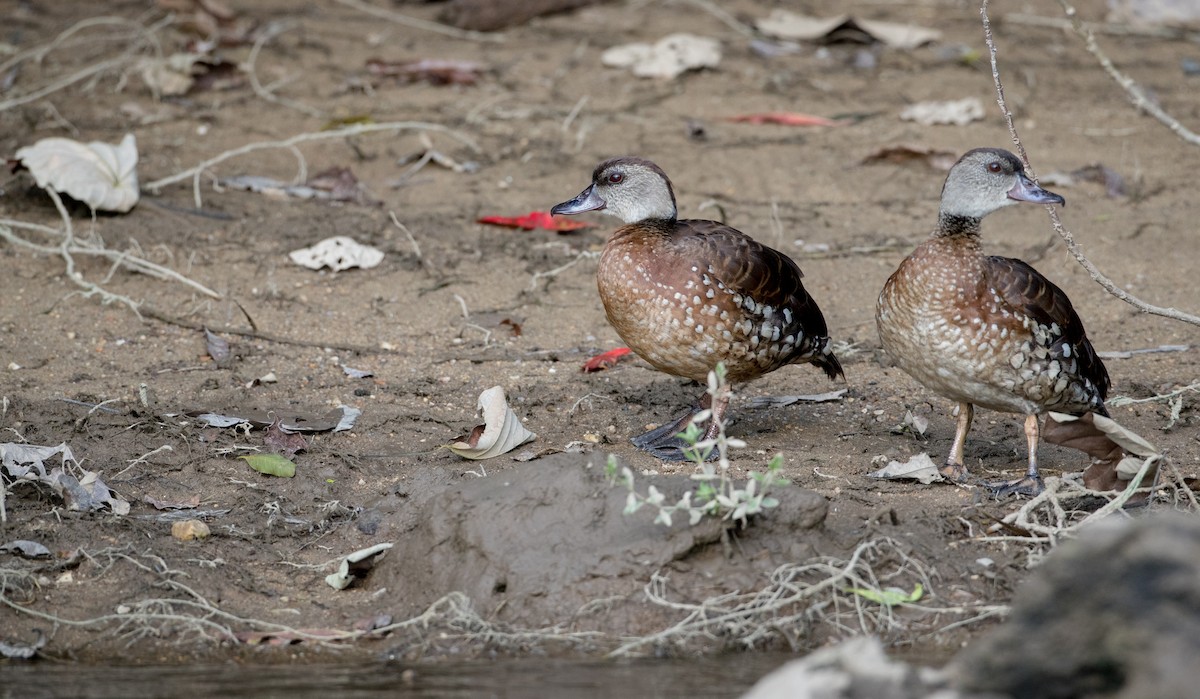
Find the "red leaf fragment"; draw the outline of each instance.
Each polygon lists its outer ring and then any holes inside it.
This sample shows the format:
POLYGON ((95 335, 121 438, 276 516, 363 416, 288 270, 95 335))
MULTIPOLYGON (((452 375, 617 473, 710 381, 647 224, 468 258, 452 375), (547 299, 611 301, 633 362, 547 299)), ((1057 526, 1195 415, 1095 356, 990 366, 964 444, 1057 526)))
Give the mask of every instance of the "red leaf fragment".
POLYGON ((775 124, 793 126, 839 126, 843 123, 822 117, 800 113, 784 112, 769 112, 765 113, 748 114, 730 117, 725 120, 737 123, 766 124, 775 124))
POLYGON ((595 356, 586 361, 582 369, 583 372, 588 373, 605 370, 614 366, 623 357, 631 354, 630 348, 626 347, 620 347, 595 356))
POLYGON ((559 232, 567 232, 594 226, 592 224, 575 220, 571 220, 561 216, 556 216, 544 211, 534 211, 522 216, 515 217, 497 216, 487 216, 477 219, 477 223, 496 225, 531 230, 539 229, 552 230, 559 232))

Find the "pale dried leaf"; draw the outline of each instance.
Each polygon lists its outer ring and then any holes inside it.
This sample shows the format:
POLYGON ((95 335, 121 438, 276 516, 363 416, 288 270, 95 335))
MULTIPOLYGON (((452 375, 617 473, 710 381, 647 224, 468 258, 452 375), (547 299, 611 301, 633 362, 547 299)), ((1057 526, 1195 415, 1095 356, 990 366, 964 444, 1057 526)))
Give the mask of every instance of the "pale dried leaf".
POLYGON ((375 248, 361 244, 346 236, 335 236, 322 241, 311 247, 297 250, 289 253, 290 259, 297 264, 316 270, 327 266, 335 271, 357 267, 365 269, 371 268, 379 264, 385 256, 383 252, 375 248))
POLYGON ((912 479, 925 484, 943 480, 942 476, 937 467, 927 453, 922 452, 913 456, 905 462, 891 461, 881 470, 866 474, 870 477, 895 480, 912 479))
POLYGON ((358 550, 344 557, 339 566, 339 571, 326 577, 325 581, 331 586, 338 590, 344 589, 357 579, 362 578, 370 571, 381 554, 393 547, 393 543, 384 543, 358 550))
POLYGON ((38 542, 27 540, 14 540, 0 545, 0 551, 6 552, 29 559, 49 558, 51 554, 50 550, 44 545, 38 542))
POLYGON ((88 205, 95 210, 127 212, 137 203, 139 196, 137 173, 138 154, 134 134, 127 134, 118 146, 96 141, 86 144, 71 139, 55 137, 41 140, 16 152, 15 157, 33 176, 38 186, 44 188, 50 187, 88 205))
POLYGON ((848 389, 838 389, 838 390, 817 394, 770 396, 762 396, 749 399, 745 404, 749 407, 783 407, 802 402, 811 403, 816 403, 838 401, 846 394, 848 389))
POLYGON ((450 450, 464 458, 476 460, 491 458, 508 452, 520 445, 533 439, 537 436, 526 428, 508 405, 502 387, 496 386, 483 392, 478 399, 478 408, 484 420, 484 424, 473 429, 471 434, 447 446, 450 450))
POLYGON ((985 114, 983 104, 979 98, 971 97, 952 101, 937 101, 916 103, 905 108, 900 115, 901 120, 912 121, 925 125, 938 125, 942 124, 959 125, 965 125, 973 121, 984 119, 985 114))
POLYGON ((603 53, 601 59, 603 64, 610 67, 629 67, 637 77, 672 79, 690 70, 716 67, 721 59, 721 44, 716 40, 683 33, 677 33, 665 37, 654 44, 636 43, 622 45, 611 48, 603 53))
POLYGON ((860 19, 845 15, 826 18, 808 17, 784 10, 774 10, 768 17, 755 22, 756 27, 765 35, 780 39, 808 41, 831 40, 848 33, 862 34, 862 40, 873 40, 895 48, 910 49, 941 39, 941 31, 913 25, 860 19))

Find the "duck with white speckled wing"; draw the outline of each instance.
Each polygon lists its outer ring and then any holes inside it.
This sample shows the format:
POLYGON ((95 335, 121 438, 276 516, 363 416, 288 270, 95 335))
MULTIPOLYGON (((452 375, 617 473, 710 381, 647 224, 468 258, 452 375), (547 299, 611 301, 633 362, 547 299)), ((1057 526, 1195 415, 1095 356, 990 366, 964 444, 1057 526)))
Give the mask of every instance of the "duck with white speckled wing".
POLYGON ((1104 403, 1110 380, 1066 294, 1024 261, 982 254, 980 236, 981 218, 998 209, 1019 202, 1063 204, 1063 197, 1043 189, 1029 179, 1019 158, 1002 149, 982 148, 967 152, 951 169, 943 189, 937 230, 892 273, 877 300, 876 321, 882 344, 898 366, 930 390, 957 402, 958 426, 943 474, 956 481, 968 478, 963 459, 965 439, 971 425, 974 407, 1024 414, 1029 463, 1024 478, 992 486, 996 493, 1038 493, 1043 488, 1037 465, 1038 417, 1050 411, 1079 415, 1088 412, 1108 416, 1104 403))
MULTIPOLYGON (((813 363, 833 379, 844 374, 831 350, 826 323, 820 309, 803 286, 801 270, 789 257, 720 222, 701 220, 679 220, 672 186, 666 174, 655 164, 641 158, 623 157, 605 161, 595 169, 590 186, 572 200, 553 206, 553 214, 574 214, 597 210, 619 217, 625 224, 611 236, 601 255, 596 279, 609 322, 634 352, 658 370, 704 383, 710 370, 723 361, 730 383, 747 381, 790 364, 813 363)), ((663 460, 682 460, 685 443, 676 436, 694 415, 694 411, 633 439, 633 444, 663 460)), ((698 410, 711 408, 714 415, 702 439, 713 438, 726 409, 727 399, 713 406, 711 396, 703 394, 698 410)))

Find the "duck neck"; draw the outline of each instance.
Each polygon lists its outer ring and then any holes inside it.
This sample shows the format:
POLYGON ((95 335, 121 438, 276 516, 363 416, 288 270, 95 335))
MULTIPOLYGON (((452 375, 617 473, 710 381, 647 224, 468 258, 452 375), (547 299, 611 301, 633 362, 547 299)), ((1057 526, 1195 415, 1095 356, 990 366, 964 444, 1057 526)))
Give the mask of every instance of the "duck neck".
POLYGON ((934 234, 937 237, 947 238, 970 237, 978 238, 980 233, 981 219, 975 217, 952 214, 943 211, 939 213, 938 227, 934 234))

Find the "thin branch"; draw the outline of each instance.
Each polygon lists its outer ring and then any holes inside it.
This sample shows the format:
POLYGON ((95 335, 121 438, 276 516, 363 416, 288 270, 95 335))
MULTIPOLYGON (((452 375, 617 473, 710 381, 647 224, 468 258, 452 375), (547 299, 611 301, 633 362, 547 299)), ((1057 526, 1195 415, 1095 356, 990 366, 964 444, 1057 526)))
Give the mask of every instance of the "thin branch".
POLYGON ((171 315, 152 306, 142 304, 137 307, 141 316, 186 328, 201 331, 206 329, 215 333, 235 335, 289 345, 332 349, 363 354, 373 354, 388 353, 392 351, 378 346, 370 346, 320 340, 309 340, 294 338, 255 329, 203 323, 171 315))
MULTIPOLYGON (((144 259, 122 252, 86 245, 56 229, 44 226, 0 218, 0 237, 16 246, 21 247, 43 254, 60 254, 65 258, 80 255, 101 257, 112 261, 115 266, 122 266, 132 271, 163 280, 178 282, 200 293, 213 298, 222 298, 221 294, 170 269, 144 259), (11 228, 28 228, 38 230, 51 235, 64 236, 61 244, 52 246, 43 245, 30 241, 15 234, 11 228)), ((68 270, 72 275, 72 281, 79 283, 72 259, 68 265, 68 270)), ((60 216, 66 213, 60 209, 60 216)))
POLYGON ((241 147, 221 153, 193 167, 165 178, 158 179, 142 186, 144 190, 155 192, 168 185, 192 178, 196 208, 201 208, 200 177, 208 169, 231 158, 261 150, 288 148, 298 153, 297 144, 312 141, 335 139, 382 131, 413 130, 436 131, 444 133, 460 141, 477 153, 481 150, 474 141, 462 133, 439 124, 424 122, 388 122, 376 124, 355 124, 344 128, 327 131, 302 133, 283 140, 251 143, 241 147))
POLYGON ((270 31, 264 32, 255 42, 247 58, 245 70, 249 78, 252 90, 262 99, 296 110, 313 117, 323 118, 326 114, 320 110, 303 103, 276 95, 263 86, 257 77, 256 64, 258 55, 264 45, 273 38, 292 28, 293 27, 279 26, 270 31))
POLYGON ((1108 75, 1126 91, 1135 107, 1153 116, 1186 142, 1200 147, 1200 136, 1183 125, 1146 96, 1144 92, 1133 79, 1121 72, 1098 46, 1092 29, 1084 25, 1079 18, 1075 7, 1066 0, 1058 0, 1069 20, 1072 29, 1084 42, 1086 48, 1097 60, 1108 75))
MULTIPOLYGON (((1143 312, 1165 317, 1195 325, 1200 326, 1200 317, 1172 308, 1166 308, 1152 305, 1136 297, 1117 285, 1100 271, 1084 254, 1071 233, 1065 229, 1056 209, 1048 205, 1046 206, 1054 230, 1065 241, 1067 249, 1088 273, 1090 277, 1112 295, 1143 312)), ((1012 115, 1006 104, 1003 85, 999 73, 996 49, 987 12, 988 0, 982 0, 980 13, 983 25, 985 40, 989 53, 993 79, 997 95, 997 101, 1009 130, 1013 142, 1031 177, 1036 178, 1027 154, 1017 132, 1012 115)))
POLYGON ((148 43, 160 59, 162 55, 162 47, 154 33, 172 22, 173 18, 169 17, 148 27, 124 19, 112 17, 99 17, 81 21, 67 29, 46 45, 41 46, 13 57, 4 63, 0 71, 30 57, 40 62, 49 52, 63 43, 67 37, 82 29, 94 26, 113 24, 134 27, 146 42, 133 42, 120 56, 96 63, 68 76, 61 78, 27 94, 0 102, 0 112, 35 101, 60 90, 127 63, 148 43))

